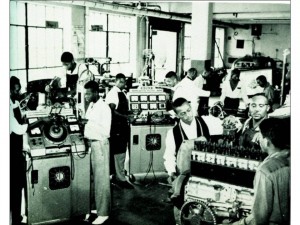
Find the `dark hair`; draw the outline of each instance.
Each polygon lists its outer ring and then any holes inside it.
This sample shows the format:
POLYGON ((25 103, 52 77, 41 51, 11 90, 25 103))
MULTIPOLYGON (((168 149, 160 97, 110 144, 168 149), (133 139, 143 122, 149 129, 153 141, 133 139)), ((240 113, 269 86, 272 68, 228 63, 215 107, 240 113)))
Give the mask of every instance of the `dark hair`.
POLYGON ((121 73, 118 73, 115 78, 117 79, 115 80, 122 79, 126 79, 125 75, 121 73))
POLYGON ((283 149, 289 148, 290 146, 290 121, 289 119, 271 118, 267 118, 262 121, 259 126, 260 128, 261 133, 264 138, 268 138, 276 148, 283 149))
POLYGON ((65 62, 68 63, 73 61, 74 59, 73 54, 69 52, 64 52, 61 56, 61 62, 65 62))
POLYGON ((197 75, 198 72, 196 68, 190 68, 188 71, 188 73, 196 73, 197 75))
POLYGON ((174 109, 183 105, 183 104, 187 102, 187 103, 191 103, 189 101, 184 98, 179 98, 175 99, 175 100, 172 104, 173 109, 176 110, 174 109))
POLYGON ((20 85, 21 87, 20 81, 17 77, 13 76, 11 76, 10 81, 10 90, 13 90, 15 87, 15 85, 20 85))
POLYGON ((93 81, 88 81, 84 86, 85 89, 90 89, 94 92, 99 92, 99 84, 97 82, 93 81))
POLYGON ((239 76, 240 76, 240 70, 236 69, 234 69, 231 71, 231 75, 235 74, 239 76))
POLYGON ((177 79, 178 79, 176 73, 173 71, 169 71, 165 76, 165 78, 173 78, 173 77, 177 79))
POLYGON ((261 81, 264 86, 267 82, 267 80, 265 76, 263 75, 261 75, 259 76, 255 79, 261 81))

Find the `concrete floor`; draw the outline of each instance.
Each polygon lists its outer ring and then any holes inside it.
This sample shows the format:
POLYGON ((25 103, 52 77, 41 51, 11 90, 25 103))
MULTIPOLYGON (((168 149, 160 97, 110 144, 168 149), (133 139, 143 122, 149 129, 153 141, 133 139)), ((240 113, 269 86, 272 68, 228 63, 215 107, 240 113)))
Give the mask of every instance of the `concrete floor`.
MULTIPOLYGON (((173 214, 173 204, 166 202, 168 195, 169 186, 164 185, 166 182, 166 177, 157 177, 155 178, 147 176, 145 180, 144 177, 137 178, 137 180, 134 184, 134 189, 121 189, 115 186, 112 186, 112 209, 109 220, 103 224, 107 225, 175 225, 173 214)), ((85 225, 90 224, 97 215, 92 214, 90 223, 83 221, 84 216, 72 219, 71 221, 56 223, 56 225, 85 225)))

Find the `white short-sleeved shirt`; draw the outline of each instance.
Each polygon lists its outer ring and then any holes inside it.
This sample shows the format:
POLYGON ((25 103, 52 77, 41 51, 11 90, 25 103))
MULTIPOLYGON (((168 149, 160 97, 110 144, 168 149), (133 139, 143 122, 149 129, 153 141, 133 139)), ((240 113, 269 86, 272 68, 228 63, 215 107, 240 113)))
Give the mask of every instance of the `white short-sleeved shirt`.
POLYGON ((246 91, 246 87, 243 83, 242 81, 239 81, 236 88, 233 91, 230 84, 230 80, 228 79, 229 80, 225 80, 222 89, 222 93, 220 99, 220 100, 223 104, 226 97, 227 97, 235 99, 239 99, 242 98, 246 105, 248 102, 248 97, 246 91))
POLYGON ((186 77, 184 79, 177 84, 174 88, 174 93, 172 101, 176 100, 178 98, 184 98, 192 103, 191 104, 191 105, 194 116, 197 116, 197 112, 198 108, 199 97, 209 97, 210 95, 210 91, 206 91, 202 89, 201 89, 195 85, 195 82, 186 77))
POLYGON ((10 99, 10 124, 9 128, 10 130, 10 134, 13 132, 18 135, 22 135, 26 133, 28 126, 28 124, 19 124, 19 123, 15 117, 14 114, 14 110, 15 108, 19 108, 20 110, 19 102, 17 101, 16 100, 14 104, 10 99))
POLYGON ((98 140, 104 140, 110 137, 111 121, 111 117, 112 117, 110 108, 101 98, 95 103, 91 102, 86 112, 86 119, 88 119, 88 121, 86 125, 85 126, 84 132, 84 136, 89 139, 98 140))
POLYGON ((115 86, 113 87, 112 87, 110 91, 107 94, 106 99, 105 97, 105 101, 107 104, 111 104, 111 103, 116 105, 116 108, 118 108, 119 103, 119 99, 118 94, 119 92, 123 92, 116 86, 115 86))

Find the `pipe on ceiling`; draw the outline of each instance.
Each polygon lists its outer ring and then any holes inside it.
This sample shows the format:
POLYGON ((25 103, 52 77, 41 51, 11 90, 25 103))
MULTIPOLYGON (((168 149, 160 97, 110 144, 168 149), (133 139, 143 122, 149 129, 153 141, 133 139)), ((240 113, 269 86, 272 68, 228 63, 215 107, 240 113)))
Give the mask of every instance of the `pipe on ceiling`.
POLYGON ((235 13, 215 13, 213 17, 213 18, 217 20, 226 19, 250 19, 248 20, 255 19, 290 19, 291 17, 290 13, 288 12, 255 12, 249 13, 237 12, 235 13))
MULTIPOLYGON (((183 22, 191 23, 191 16, 180 15, 156 10, 141 8, 143 9, 138 9, 134 7, 127 4, 119 4, 121 3, 116 4, 97 0, 89 0, 81 1, 74 0, 70 1, 55 1, 57 2, 67 4, 71 4, 80 6, 84 6, 94 8, 111 11, 112 12, 117 12, 134 15, 152 17, 182 21, 183 22)), ((220 20, 228 19, 232 19, 232 23, 224 22, 222 25, 233 27, 233 26, 242 28, 243 29, 247 29, 247 27, 240 24, 235 24, 234 19, 246 19, 253 20, 253 18, 265 19, 272 18, 286 18, 290 19, 290 12, 271 12, 273 13, 268 12, 254 13, 256 12, 250 13, 242 13, 236 12, 238 13, 214 13, 213 16, 214 22, 213 20, 213 25, 221 25, 221 22, 220 20)))
POLYGON ((93 8, 97 8, 99 9, 122 13, 131 14, 142 16, 156 17, 161 18, 175 20, 177 20, 190 23, 191 21, 191 17, 189 16, 182 16, 156 10, 146 9, 139 9, 121 4, 115 4, 107 2, 99 1, 95 0, 77 1, 73 0, 75 1, 56 1, 60 3, 70 4, 70 3, 74 5, 85 6, 93 8))
POLYGON ((225 22, 216 20, 213 20, 213 25, 216 26, 226 27, 230 27, 234 29, 247 29, 245 30, 249 29, 249 24, 246 25, 242 24, 238 24, 229 22, 225 22))

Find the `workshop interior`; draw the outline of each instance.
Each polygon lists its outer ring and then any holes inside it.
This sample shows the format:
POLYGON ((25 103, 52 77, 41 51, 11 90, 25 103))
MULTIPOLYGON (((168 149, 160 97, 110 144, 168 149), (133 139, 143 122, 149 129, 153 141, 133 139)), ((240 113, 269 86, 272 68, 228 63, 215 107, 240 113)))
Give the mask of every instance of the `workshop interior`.
MULTIPOLYGON (((22 192, 21 208, 22 224, 34 225, 49 224, 91 224, 91 221, 84 221, 84 215, 92 210, 92 177, 91 148, 84 131, 89 105, 85 84, 91 81, 98 83, 99 97, 105 102, 107 95, 117 83, 115 75, 122 73, 126 77, 124 91, 127 99, 129 135, 125 163, 126 180, 134 187, 129 190, 112 185, 112 215, 106 224, 138 224, 151 225, 168 224, 172 225, 231 224, 250 215, 255 196, 254 182, 256 171, 269 155, 258 146, 244 146, 238 141, 241 128, 251 115, 248 103, 239 95, 237 109, 227 109, 221 99, 234 71, 239 71, 239 81, 249 101, 265 90, 258 81, 258 77, 264 76, 268 85, 272 87, 273 99, 267 118, 280 118, 290 123, 291 8, 290 1, 247 2, 231 1, 148 1, 108 1, 94 0, 72 1, 35 1, 11 0, 9 4, 10 20, 9 30, 10 36, 9 76, 18 78, 21 85, 19 105, 28 127, 40 121, 45 121, 23 133, 23 154, 26 170, 26 180, 22 192), (173 210, 173 201, 169 194, 172 184, 165 166, 165 151, 169 144, 166 140, 169 134, 181 121, 172 98, 182 80, 189 78, 190 68, 196 68, 197 77, 193 82, 200 78, 204 80, 200 88, 210 93, 208 97, 198 97, 198 114, 207 124, 210 136, 206 142, 195 140, 189 144, 187 161, 190 174, 180 190, 184 200, 175 216, 173 210), (75 86, 46 90, 57 82, 59 76, 62 82, 69 82, 60 56, 65 52, 73 53, 75 63, 84 67, 78 74, 78 79, 70 82, 75 86), (171 86, 166 83, 166 74, 171 71, 175 72, 178 86, 171 86), (148 208, 145 215, 134 208, 135 203, 148 208), (127 218, 125 214, 131 210, 137 210, 127 218), (158 206, 150 208, 153 202, 159 201, 158 206)), ((184 94, 196 97, 195 93, 191 90, 184 94)), ((14 158, 14 149, 10 149, 10 159, 14 158)))

